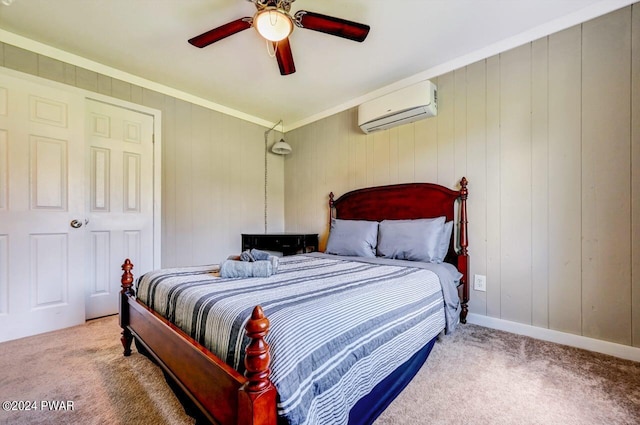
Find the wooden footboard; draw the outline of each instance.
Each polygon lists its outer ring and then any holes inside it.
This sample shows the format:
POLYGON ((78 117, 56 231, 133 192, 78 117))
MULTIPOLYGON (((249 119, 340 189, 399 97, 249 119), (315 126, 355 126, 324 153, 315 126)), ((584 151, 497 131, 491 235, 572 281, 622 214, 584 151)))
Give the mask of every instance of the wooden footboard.
POLYGON ((246 326, 247 335, 251 341, 246 351, 245 362, 246 371, 244 376, 229 366, 180 329, 137 300, 133 286, 132 263, 127 259, 122 266, 124 272, 121 279, 120 325, 123 329, 121 338, 125 356, 131 355, 131 344, 134 338, 147 349, 149 353, 212 423, 218 423, 222 425, 276 425, 276 390, 269 378, 270 372, 270 354, 269 347, 264 338, 269 329, 269 322, 260 306, 256 306, 246 326))

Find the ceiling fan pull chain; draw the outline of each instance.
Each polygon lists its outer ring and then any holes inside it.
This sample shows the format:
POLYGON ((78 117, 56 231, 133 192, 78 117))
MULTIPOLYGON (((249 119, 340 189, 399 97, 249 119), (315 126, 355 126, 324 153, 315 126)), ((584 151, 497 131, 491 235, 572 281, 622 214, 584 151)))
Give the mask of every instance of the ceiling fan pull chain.
POLYGON ((268 55, 272 58, 276 56, 276 54, 278 46, 278 42, 272 42, 268 40, 264 40, 266 41, 268 55), (271 51, 270 46, 272 43, 273 45, 273 52, 271 51))

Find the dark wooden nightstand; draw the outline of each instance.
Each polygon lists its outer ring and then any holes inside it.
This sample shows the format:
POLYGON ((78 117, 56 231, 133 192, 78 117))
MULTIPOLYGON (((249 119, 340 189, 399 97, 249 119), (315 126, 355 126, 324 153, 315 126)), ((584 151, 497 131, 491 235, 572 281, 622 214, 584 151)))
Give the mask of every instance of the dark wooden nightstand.
POLYGON ((315 252, 318 248, 318 234, 277 233, 270 233, 268 234, 242 234, 242 251, 253 248, 270 251, 281 252, 285 255, 292 255, 300 253, 315 252))

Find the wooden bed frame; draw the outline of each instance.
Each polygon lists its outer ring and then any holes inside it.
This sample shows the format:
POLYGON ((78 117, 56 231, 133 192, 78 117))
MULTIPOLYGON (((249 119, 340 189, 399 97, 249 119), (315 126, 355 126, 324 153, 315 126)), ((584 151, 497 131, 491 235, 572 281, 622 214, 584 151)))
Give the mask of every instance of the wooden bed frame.
MULTIPOLYGON (((222 425, 277 425, 276 390, 270 380, 270 349, 264 338, 269 329, 269 322, 259 305, 255 307, 245 330, 251 342, 246 350, 244 376, 233 369, 184 332, 136 299, 133 284, 132 263, 127 259, 122 266, 124 272, 121 279, 120 325, 123 329, 121 339, 125 356, 131 355, 131 343, 135 337, 137 347, 146 351, 162 368, 191 400, 209 421, 222 425)), ((454 264, 463 275, 458 289, 462 307, 460 321, 465 324, 468 308, 469 294, 468 281, 469 259, 468 255, 466 199, 468 195, 467 180, 463 177, 460 182, 460 189, 456 191, 435 184, 425 183, 414 183, 367 188, 348 192, 335 200, 332 192, 329 199, 330 217, 346 219, 359 219, 380 221, 384 219, 413 219, 446 216, 448 221, 455 218, 455 201, 459 199, 458 229, 452 233, 452 242, 445 261, 454 264)))

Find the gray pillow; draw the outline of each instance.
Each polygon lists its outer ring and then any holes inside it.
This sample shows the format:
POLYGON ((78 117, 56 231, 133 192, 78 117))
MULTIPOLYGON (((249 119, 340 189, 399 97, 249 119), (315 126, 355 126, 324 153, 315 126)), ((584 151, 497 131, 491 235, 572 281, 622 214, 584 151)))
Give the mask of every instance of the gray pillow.
POLYGON ((348 256, 375 257, 378 231, 378 222, 374 221, 332 219, 330 231, 325 253, 348 256))
POLYGON ((436 257, 434 262, 438 263, 442 263, 448 252, 450 243, 453 226, 453 221, 449 221, 444 224, 443 228, 443 232, 441 236, 436 257))
POLYGON ((403 220, 383 220, 379 225, 379 229, 377 255, 388 258, 427 262, 436 262, 438 257, 440 246, 439 246, 442 235, 445 222, 445 216, 431 219, 403 220))

